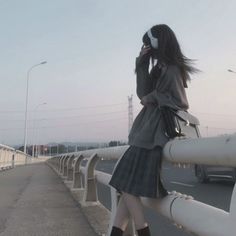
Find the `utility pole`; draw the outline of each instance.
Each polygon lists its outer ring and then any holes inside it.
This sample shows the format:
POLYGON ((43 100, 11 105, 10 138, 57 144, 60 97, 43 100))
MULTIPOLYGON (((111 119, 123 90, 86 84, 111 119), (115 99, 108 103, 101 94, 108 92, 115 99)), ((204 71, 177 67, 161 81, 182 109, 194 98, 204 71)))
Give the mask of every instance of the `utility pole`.
POLYGON ((128 133, 130 133, 131 128, 133 124, 133 95, 129 96, 131 97, 128 96, 128 133))

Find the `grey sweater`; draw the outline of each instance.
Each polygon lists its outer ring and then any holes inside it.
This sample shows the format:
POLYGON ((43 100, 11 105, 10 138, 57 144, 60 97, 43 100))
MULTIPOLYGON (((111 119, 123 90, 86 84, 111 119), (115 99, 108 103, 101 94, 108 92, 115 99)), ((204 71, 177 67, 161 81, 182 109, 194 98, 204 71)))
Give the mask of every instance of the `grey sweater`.
POLYGON ((128 144, 149 149, 153 149, 155 146, 159 146, 163 147, 169 139, 165 134, 164 128, 164 124, 160 112, 160 106, 168 106, 180 110, 187 110, 189 107, 184 86, 182 80, 182 76, 178 67, 173 65, 164 65, 161 70, 161 74, 157 81, 155 88, 153 90, 153 83, 152 79, 149 74, 148 69, 148 64, 146 63, 140 65, 140 60, 139 56, 136 60, 136 65, 138 65, 136 71, 137 75, 136 77, 137 87, 136 91, 138 96, 140 100, 145 96, 146 101, 150 103, 150 105, 144 106, 140 112, 135 119, 132 127, 128 137, 128 144))

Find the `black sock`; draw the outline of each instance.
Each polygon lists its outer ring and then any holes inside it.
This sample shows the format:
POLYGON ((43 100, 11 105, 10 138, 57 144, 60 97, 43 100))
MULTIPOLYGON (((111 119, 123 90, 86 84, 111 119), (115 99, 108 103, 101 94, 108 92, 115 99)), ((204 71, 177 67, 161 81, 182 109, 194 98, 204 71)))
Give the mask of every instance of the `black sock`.
POLYGON ((145 226, 147 227, 137 230, 138 236, 151 236, 149 228, 149 226, 145 226))
POLYGON ((115 226, 113 226, 112 229, 110 236, 122 236, 123 234, 123 230, 115 226))

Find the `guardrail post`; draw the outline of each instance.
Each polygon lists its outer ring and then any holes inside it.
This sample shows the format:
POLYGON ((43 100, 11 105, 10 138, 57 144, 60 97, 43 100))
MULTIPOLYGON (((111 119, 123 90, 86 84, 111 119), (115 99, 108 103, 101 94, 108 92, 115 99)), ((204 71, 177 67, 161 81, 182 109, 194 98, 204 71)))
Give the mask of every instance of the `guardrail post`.
POLYGON ((15 153, 13 153, 12 156, 12 166, 10 167, 14 168, 15 160, 15 153))
POLYGON ((82 154, 79 155, 79 156, 74 159, 72 164, 73 172, 73 183, 72 188, 74 189, 78 188, 82 188, 82 175, 80 169, 80 165, 83 159, 84 158, 82 154))
POLYGON ((68 158, 71 156, 68 155, 66 156, 65 157, 63 161, 63 167, 62 172, 62 176, 65 177, 67 173, 67 164, 68 158))
POLYGON ((63 156, 61 164, 61 167, 60 174, 63 175, 64 167, 64 162, 66 158, 66 154, 65 156, 63 156))
POLYGON ((3 169, 7 168, 6 167, 6 163, 7 153, 7 149, 4 149, 4 153, 3 164, 3 169))
POLYGON ((72 164, 75 157, 75 155, 71 155, 73 156, 70 156, 67 162, 67 179, 68 181, 72 181, 73 179, 73 169, 72 164))
POLYGON ((61 174, 63 169, 63 161, 65 157, 66 156, 62 156, 60 159, 59 173, 61 174))
POLYGON ((2 162, 3 150, 4 149, 0 148, 0 171, 2 168, 2 162))
POLYGON ((60 174, 63 175, 64 169, 64 164, 66 157, 67 156, 64 156, 61 163, 61 169, 60 174))
POLYGON ((9 167, 10 169, 13 168, 13 159, 14 151, 11 150, 9 154, 9 167))
POLYGON ((99 156, 95 153, 91 155, 85 168, 85 174, 84 178, 85 182, 85 191, 83 199, 83 202, 92 201, 97 202, 98 200, 97 191, 96 180, 94 172, 95 167, 99 159, 99 156))
POLYGON ((53 162, 56 170, 58 171, 59 170, 60 162, 60 156, 57 156, 53 157, 53 162))
POLYGON ((57 156, 57 162, 56 160, 57 166, 56 166, 58 173, 60 169, 60 165, 62 156, 57 156))

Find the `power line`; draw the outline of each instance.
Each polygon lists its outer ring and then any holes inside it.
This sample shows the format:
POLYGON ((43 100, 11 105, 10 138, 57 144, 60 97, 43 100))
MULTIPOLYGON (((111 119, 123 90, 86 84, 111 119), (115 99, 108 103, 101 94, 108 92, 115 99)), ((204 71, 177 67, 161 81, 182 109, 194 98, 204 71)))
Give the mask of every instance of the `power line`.
MULTIPOLYGON (((35 128, 31 128, 29 127, 30 130, 37 129, 46 128, 50 128, 67 127, 73 127, 82 125, 87 124, 91 125, 91 123, 101 123, 111 121, 122 120, 126 120, 128 119, 127 115, 126 117, 123 117, 115 119, 109 119, 97 121, 87 122, 82 122, 78 124, 65 125, 61 125, 47 126, 43 126, 35 128)), ((24 129, 23 127, 19 128, 20 127, 14 128, 10 127, 12 128, 1 128, 0 131, 15 130, 24 129)))
MULTIPOLYGON (((61 126, 66 127, 74 127, 87 124, 90 125, 91 125, 91 122, 81 122, 80 124, 64 125, 51 126, 39 127, 42 128, 54 128, 63 127, 61 126)), ((126 117, 122 117, 124 118, 110 119, 98 121, 94 121, 93 123, 101 123, 110 121, 125 120, 127 121, 128 118, 126 117)))
MULTIPOLYGON (((122 105, 127 104, 126 102, 124 103, 107 104, 104 105, 88 106, 73 108, 65 108, 53 109, 47 110, 49 109, 34 111, 36 110, 29 110, 29 112, 53 112, 64 111, 75 110, 86 109, 97 108, 108 107, 122 105)), ((0 111, 0 113, 23 113, 26 111, 22 110, 4 110, 0 111)))
MULTIPOLYGON (((81 117, 85 117, 92 116, 92 117, 102 115, 116 114, 119 113, 125 113, 128 111, 122 110, 118 111, 111 112, 101 113, 96 113, 90 114, 80 115, 61 117, 44 118, 40 119, 30 119, 27 121, 37 121, 50 120, 65 119, 69 119, 81 117)), ((0 118, 0 121, 25 121, 23 120, 5 120, 7 119, 1 120, 0 118)))
POLYGON ((196 113, 206 115, 222 116, 225 117, 236 117, 236 115, 229 114, 225 114, 213 113, 199 112, 193 112, 191 113, 196 113))

